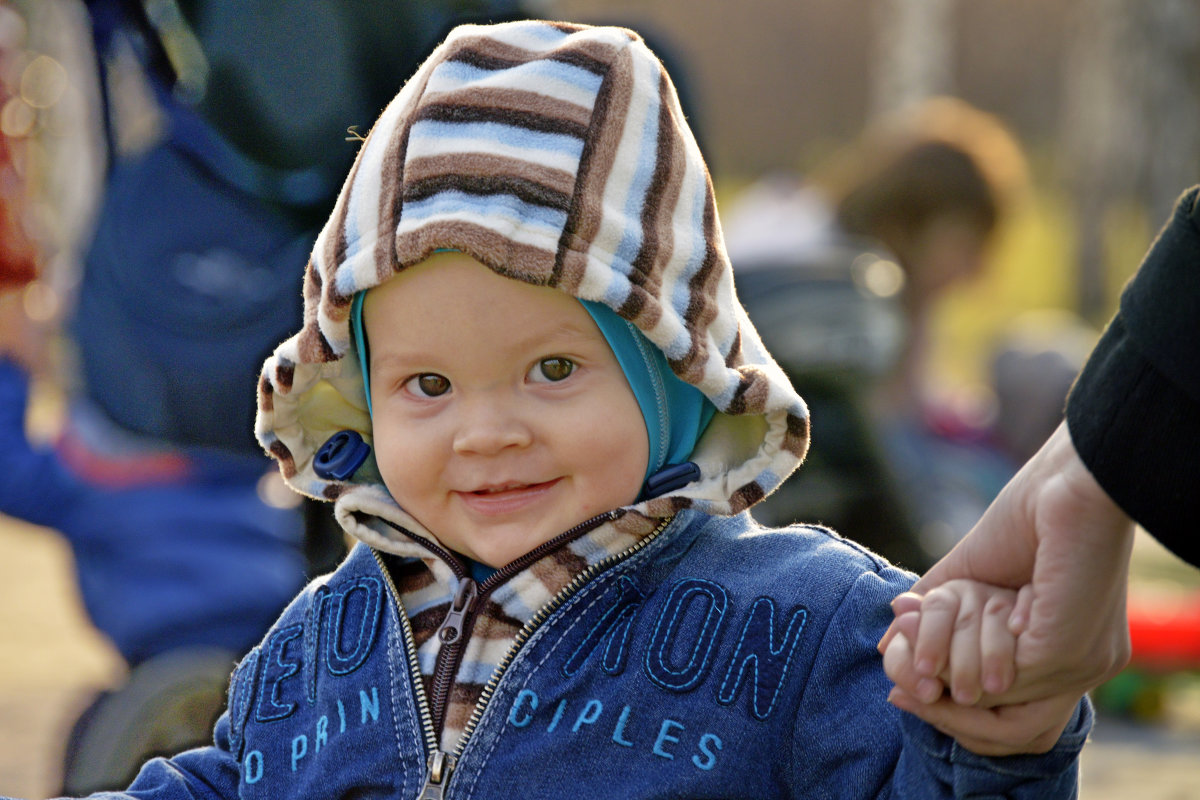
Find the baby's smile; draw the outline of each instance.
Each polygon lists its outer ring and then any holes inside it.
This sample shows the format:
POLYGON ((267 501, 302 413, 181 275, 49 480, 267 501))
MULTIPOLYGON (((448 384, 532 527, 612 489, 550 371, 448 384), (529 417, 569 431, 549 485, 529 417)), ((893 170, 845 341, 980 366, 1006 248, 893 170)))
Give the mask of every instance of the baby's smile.
POLYGON ((370 291, 365 300, 363 317, 369 339, 375 449, 384 481, 399 505, 450 549, 484 564, 500 568, 593 516, 636 501, 649 458, 646 426, 630 386, 601 331, 578 300, 558 290, 535 286, 501 276, 460 252, 437 254, 370 291))
POLYGON ((548 498, 555 486, 560 482, 561 478, 550 481, 525 484, 511 484, 458 493, 460 501, 473 513, 486 516, 500 516, 521 511, 548 498))

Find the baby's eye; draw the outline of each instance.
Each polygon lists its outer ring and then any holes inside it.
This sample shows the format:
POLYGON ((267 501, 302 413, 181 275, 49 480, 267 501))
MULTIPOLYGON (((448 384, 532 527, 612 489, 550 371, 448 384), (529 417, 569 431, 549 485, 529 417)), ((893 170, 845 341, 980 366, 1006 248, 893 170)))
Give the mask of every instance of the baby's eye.
POLYGON ((444 394, 450 390, 451 386, 448 379, 436 373, 422 373, 409 379, 405 385, 410 392, 419 396, 428 397, 436 397, 444 394))
POLYGON ((560 357, 553 357, 540 360, 530 371, 530 379, 536 382, 556 382, 564 380, 572 374, 576 366, 574 362, 569 359, 560 357))

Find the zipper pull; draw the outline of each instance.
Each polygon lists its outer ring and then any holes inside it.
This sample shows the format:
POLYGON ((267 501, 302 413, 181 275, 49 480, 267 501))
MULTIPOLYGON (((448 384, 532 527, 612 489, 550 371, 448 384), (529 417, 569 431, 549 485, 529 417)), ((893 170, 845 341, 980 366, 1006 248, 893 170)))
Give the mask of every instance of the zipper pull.
POLYGON ((429 758, 427 763, 428 769, 426 780, 421 792, 418 796, 418 800, 442 800, 446 783, 447 783, 454 768, 454 758, 441 750, 437 750, 429 758))
POLYGON ((464 577, 460 582, 448 614, 446 618, 438 630, 438 636, 443 644, 452 644, 461 638, 463 631, 463 626, 465 618, 472 608, 478 596, 478 590, 476 582, 468 577, 464 577))

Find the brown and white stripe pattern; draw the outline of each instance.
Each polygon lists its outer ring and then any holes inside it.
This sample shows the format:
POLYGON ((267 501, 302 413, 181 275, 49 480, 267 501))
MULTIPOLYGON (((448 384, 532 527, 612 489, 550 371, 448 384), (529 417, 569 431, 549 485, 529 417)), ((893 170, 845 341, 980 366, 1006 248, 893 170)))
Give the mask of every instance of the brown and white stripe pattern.
POLYGON ((352 297, 444 247, 464 251, 502 274, 605 303, 636 324, 665 353, 676 373, 704 391, 722 413, 714 424, 735 447, 696 455, 704 478, 672 496, 652 501, 640 510, 657 517, 689 505, 712 514, 738 513, 774 489, 801 463, 808 441, 807 409, 764 348, 735 296, 709 176, 662 65, 635 33, 622 29, 527 21, 491 26, 464 26, 454 30, 384 111, 364 144, 305 272, 305 326, 267 361, 260 384, 257 434, 295 489, 313 496, 346 501, 375 481, 368 467, 347 484, 321 480, 311 470, 314 451, 339 428, 359 429, 370 442, 370 425, 347 319, 352 297), (758 420, 740 427, 723 416, 758 420))

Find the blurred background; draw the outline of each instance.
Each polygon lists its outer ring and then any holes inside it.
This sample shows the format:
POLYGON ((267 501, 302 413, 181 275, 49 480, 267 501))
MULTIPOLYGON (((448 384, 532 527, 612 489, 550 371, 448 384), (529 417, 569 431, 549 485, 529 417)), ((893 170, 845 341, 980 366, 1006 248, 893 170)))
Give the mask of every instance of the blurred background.
MULTIPOLYGON (((810 462, 761 513, 772 522, 823 521, 917 570, 946 551, 1057 420, 1068 384, 1179 193, 1200 180, 1200 4, 1189 0, 563 0, 472 2, 288 0, 220 4, 189 0, 9 0, 0 3, 0 133, 6 146, 0 181, 8 252, 0 343, 30 378, 25 433, 33 453, 61 456, 63 470, 87 477, 77 453, 108 469, 152 466, 156 492, 176 455, 193 464, 197 450, 245 456, 250 423, 185 429, 154 403, 194 420, 198 413, 165 389, 187 379, 170 368, 179 346, 193 364, 217 350, 232 394, 206 399, 222 424, 251 413, 257 362, 299 319, 295 278, 363 133, 412 69, 453 21, 525 15, 633 26, 666 62, 710 165, 740 292, 769 344, 813 406, 814 438, 810 462), (941 251, 961 256, 934 281, 914 240, 855 220, 847 203, 875 166, 922 137, 969 142, 998 198, 986 225, 954 226, 941 251), (267 290, 218 313, 254 323, 176 343, 174 334, 206 315, 242 269, 267 290), (147 303, 163 315, 117 336, 147 303), (167 320, 170 296, 192 302, 167 320), (211 431, 231 428, 246 437, 217 441, 211 431), (195 233, 186 243, 170 238, 182 227, 195 233), (915 510, 903 498, 930 497, 915 510)), ((0 518, 0 795, 45 798, 64 788, 64 765, 80 755, 80 720, 170 648, 136 649, 104 615, 95 594, 155 598, 130 571, 90 580, 88 567, 111 558, 65 522, 22 512, 14 501, 0 518)), ((1083 798, 1194 798, 1200 771, 1200 575, 1139 533, 1131 592, 1134 663, 1095 695, 1102 714, 1084 761, 1083 798)), ((289 545, 266 552, 281 592, 336 560, 340 544, 323 518, 280 493, 265 463, 253 462, 240 484, 261 503, 255 526, 278 525, 289 545)), ((108 549, 137 548, 169 563, 164 547, 118 539, 108 549)), ((171 712, 185 716, 210 700, 189 694, 171 712)), ((233 658, 242 644, 221 641, 233 658)))

